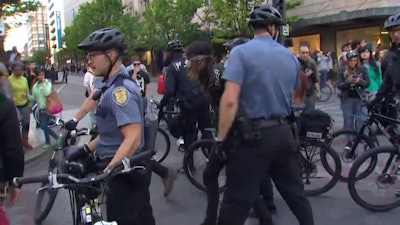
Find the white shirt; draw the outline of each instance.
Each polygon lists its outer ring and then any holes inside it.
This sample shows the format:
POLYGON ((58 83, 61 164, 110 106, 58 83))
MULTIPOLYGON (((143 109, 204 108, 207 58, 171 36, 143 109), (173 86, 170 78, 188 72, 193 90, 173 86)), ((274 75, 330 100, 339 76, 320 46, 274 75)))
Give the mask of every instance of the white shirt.
POLYGON ((84 76, 84 80, 83 85, 85 88, 88 87, 89 87, 91 91, 94 89, 94 75, 90 72, 86 72, 84 76))

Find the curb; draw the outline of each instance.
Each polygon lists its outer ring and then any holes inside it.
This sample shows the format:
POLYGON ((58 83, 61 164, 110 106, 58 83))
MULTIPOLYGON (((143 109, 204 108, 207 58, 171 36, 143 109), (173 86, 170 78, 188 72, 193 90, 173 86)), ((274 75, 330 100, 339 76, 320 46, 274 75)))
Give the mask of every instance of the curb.
POLYGON ((25 156, 24 160, 25 164, 27 164, 41 157, 47 153, 49 152, 47 151, 42 150, 42 147, 45 145, 41 145, 31 150, 26 150, 25 152, 25 156), (33 153, 28 153, 31 151, 36 151, 33 153))

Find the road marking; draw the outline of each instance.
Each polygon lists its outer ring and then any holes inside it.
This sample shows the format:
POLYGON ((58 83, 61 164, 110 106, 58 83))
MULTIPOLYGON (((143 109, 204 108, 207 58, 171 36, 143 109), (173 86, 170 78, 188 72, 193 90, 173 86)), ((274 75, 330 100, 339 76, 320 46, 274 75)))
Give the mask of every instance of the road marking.
POLYGON ((58 94, 61 90, 66 84, 63 84, 63 85, 59 87, 56 91, 58 94))

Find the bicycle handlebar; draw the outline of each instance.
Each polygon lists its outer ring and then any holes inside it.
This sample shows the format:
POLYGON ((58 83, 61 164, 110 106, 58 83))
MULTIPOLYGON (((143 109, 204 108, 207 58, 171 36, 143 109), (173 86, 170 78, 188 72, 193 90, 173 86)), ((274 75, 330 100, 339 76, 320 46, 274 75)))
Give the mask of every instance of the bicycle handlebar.
MULTIPOLYGON (((56 186, 58 180, 64 180, 69 181, 62 184, 69 184, 68 182, 75 184, 90 184, 97 183, 121 173, 126 173, 131 171, 135 169, 143 169, 143 167, 136 166, 143 161, 151 158, 154 153, 153 151, 144 151, 146 152, 141 152, 129 158, 125 158, 120 162, 116 165, 101 174, 93 177, 81 178, 77 178, 69 174, 55 174, 51 172, 44 174, 36 176, 28 177, 17 177, 13 178, 13 185, 18 187, 24 184, 37 183, 49 183, 56 186)), ((58 187, 63 187, 59 185, 58 187)))

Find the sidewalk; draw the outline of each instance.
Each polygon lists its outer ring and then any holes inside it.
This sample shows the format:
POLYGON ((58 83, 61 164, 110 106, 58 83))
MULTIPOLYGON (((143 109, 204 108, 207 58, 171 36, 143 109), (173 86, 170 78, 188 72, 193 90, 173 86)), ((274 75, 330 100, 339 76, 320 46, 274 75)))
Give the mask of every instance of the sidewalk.
MULTIPOLYGON (((25 150, 25 163, 27 163, 31 162, 45 154, 48 151, 44 151, 42 148, 45 143, 43 131, 39 128, 36 128, 36 122, 31 114, 29 137, 29 141, 33 148, 32 150, 25 150)), ((79 109, 76 109, 72 110, 67 110, 62 112, 62 119, 66 122, 72 118, 76 113, 79 109)), ((90 126, 90 123, 89 116, 85 116, 80 122, 78 126, 79 127, 86 127, 90 126)), ((51 144, 56 143, 56 140, 55 140, 51 138, 51 144)), ((53 128, 53 129, 57 134, 58 132, 58 128, 53 128)))

